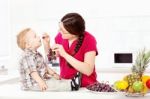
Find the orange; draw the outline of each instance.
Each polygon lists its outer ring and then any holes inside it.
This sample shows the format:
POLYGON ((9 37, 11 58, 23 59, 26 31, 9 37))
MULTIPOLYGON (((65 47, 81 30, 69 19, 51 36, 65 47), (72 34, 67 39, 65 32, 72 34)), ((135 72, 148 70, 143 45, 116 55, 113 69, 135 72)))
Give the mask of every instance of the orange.
POLYGON ((142 78, 141 78, 143 83, 145 84, 148 79, 150 79, 150 76, 146 75, 143 75, 142 78))

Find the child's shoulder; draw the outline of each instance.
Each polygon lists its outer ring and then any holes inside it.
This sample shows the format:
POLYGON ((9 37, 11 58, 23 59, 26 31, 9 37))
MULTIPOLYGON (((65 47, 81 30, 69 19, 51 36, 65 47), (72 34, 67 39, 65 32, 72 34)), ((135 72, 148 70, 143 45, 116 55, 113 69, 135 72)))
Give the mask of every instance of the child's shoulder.
POLYGON ((42 58, 43 58, 43 56, 40 52, 36 51, 35 53, 35 51, 31 51, 25 50, 25 52, 24 50, 20 56, 22 56, 20 58, 21 60, 28 59, 42 58))
POLYGON ((32 52, 24 50, 21 54, 20 52, 20 60, 28 59, 29 58, 34 57, 34 54, 32 52))

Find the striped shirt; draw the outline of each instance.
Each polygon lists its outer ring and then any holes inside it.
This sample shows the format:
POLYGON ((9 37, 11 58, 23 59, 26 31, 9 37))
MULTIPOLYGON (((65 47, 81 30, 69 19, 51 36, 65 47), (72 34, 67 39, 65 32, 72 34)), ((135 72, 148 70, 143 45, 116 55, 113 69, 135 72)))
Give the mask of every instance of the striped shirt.
POLYGON ((30 74, 33 72, 37 72, 42 79, 44 79, 44 77, 43 77, 45 73, 46 69, 46 64, 45 64, 43 56, 38 52, 27 49, 23 51, 23 53, 20 60, 19 61, 19 67, 21 79, 22 89, 24 90, 28 90, 30 87, 38 85, 37 84, 37 82, 32 78, 30 74))

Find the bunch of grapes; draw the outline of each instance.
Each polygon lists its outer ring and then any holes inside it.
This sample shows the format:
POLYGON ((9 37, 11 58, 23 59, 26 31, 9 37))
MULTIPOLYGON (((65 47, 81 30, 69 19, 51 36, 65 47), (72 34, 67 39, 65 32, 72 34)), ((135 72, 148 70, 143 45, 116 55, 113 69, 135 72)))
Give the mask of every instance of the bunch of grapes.
POLYGON ((109 84, 96 82, 96 83, 90 85, 86 87, 88 90, 99 92, 115 92, 117 91, 113 89, 109 84))
POLYGON ((56 58, 55 53, 56 55, 55 51, 52 51, 52 49, 49 49, 49 54, 47 56, 49 61, 56 60, 56 58))

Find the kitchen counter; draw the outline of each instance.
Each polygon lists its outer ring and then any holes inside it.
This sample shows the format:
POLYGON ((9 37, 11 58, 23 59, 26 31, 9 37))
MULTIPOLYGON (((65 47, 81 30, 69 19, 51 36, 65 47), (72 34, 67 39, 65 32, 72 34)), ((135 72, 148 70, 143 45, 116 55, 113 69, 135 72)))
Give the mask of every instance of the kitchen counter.
MULTIPOLYGON (((124 93, 120 92, 102 92, 96 93, 98 92, 92 92, 84 88, 82 88, 78 91, 62 92, 38 92, 26 91, 22 91, 20 88, 18 76, 17 72, 11 72, 7 74, 9 75, 1 75, 0 88, 0 99, 53 99, 51 98, 58 99, 132 99, 137 97, 126 97, 124 93)), ((126 75, 130 73, 119 72, 121 73, 112 72, 114 73, 108 72, 99 72, 98 75, 98 81, 103 82, 108 82, 108 80, 110 84, 112 84, 117 80, 123 79, 122 78, 126 75)), ((138 97, 138 99, 149 99, 150 97, 150 92, 143 97, 138 97)))
MULTIPOLYGON (((78 91, 61 92, 42 92, 24 91, 20 90, 20 88, 19 84, 5 84, 0 86, 0 99, 50 99, 54 98, 55 99, 132 99, 137 97, 128 97, 123 94, 125 93, 119 92, 94 92, 90 91, 85 88, 82 88, 78 91)), ((138 97, 138 99, 149 99, 150 97, 150 93, 147 94, 143 97, 138 97)))

